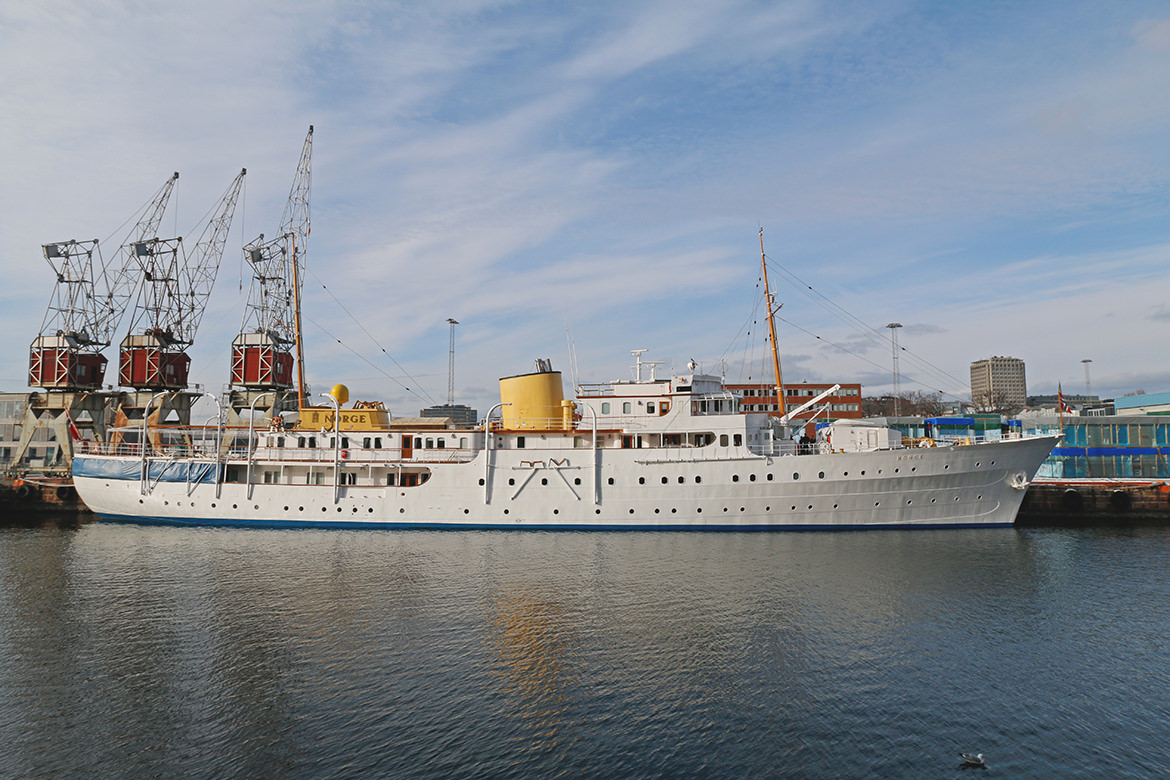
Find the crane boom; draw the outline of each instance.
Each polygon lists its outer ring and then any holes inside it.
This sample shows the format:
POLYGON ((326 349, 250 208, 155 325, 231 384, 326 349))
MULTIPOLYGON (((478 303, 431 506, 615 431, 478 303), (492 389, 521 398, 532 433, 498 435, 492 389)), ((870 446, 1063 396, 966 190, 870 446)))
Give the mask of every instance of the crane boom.
POLYGON ((128 334, 122 343, 120 359, 120 383, 136 389, 177 389, 186 387, 190 360, 184 349, 192 344, 215 280, 237 201, 247 169, 241 171, 229 186, 189 255, 184 249, 181 237, 169 239, 150 238, 130 243, 130 254, 135 260, 141 281, 138 299, 128 334))

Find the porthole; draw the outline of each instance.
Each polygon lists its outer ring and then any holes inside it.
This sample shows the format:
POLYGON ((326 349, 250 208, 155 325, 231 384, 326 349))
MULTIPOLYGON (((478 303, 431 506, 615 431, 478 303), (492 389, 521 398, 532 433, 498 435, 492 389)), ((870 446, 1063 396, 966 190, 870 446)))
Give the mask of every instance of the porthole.
POLYGON ((908 504, 906 505, 912 505, 912 499, 908 499, 906 503, 908 504))
POLYGON ((469 514, 469 509, 465 508, 463 511, 464 515, 469 514))
POLYGON ((680 475, 677 479, 677 480, 679 484, 684 484, 685 482, 685 477, 681 476, 680 475))
POLYGON ((514 486, 515 484, 515 479, 513 478, 509 478, 508 482, 509 486, 514 486))
POLYGON ((824 479, 825 477, 825 472, 822 471, 818 473, 818 478, 820 479, 824 479))
POLYGON ((327 507, 322 506, 321 509, 322 512, 326 512, 327 511, 327 507))
POLYGON ((756 481, 756 476, 753 472, 753 474, 749 475, 749 481, 754 482, 756 481))
POLYGON ((877 474, 881 475, 883 473, 883 469, 878 468, 880 469, 877 470, 877 474))
POLYGON ((739 476, 736 474, 732 476, 732 482, 733 482, 737 483, 739 480, 739 476))
POLYGON ((932 498, 931 501, 932 504, 936 503, 936 499, 934 498, 932 498))
POLYGON ((996 462, 995 460, 991 460, 989 465, 994 466, 996 462))
MULTIPOLYGON (((375 510, 371 507, 369 508, 368 509, 368 513, 372 514, 374 511, 375 510)), ((466 510, 465 511, 466 513, 466 510)))
POLYGON ((875 502, 874 506, 876 507, 880 506, 880 502, 875 502))
MULTIPOLYGON (((139 503, 142 504, 144 503, 143 499, 139 499, 139 503)), ((211 505, 214 507, 214 504, 211 505)))
POLYGON ((169 505, 169 501, 165 500, 164 501, 164 506, 169 505))
POLYGON ((765 512, 770 512, 770 506, 766 506, 765 508, 765 512))
POLYGON ((480 478, 478 482, 478 483, 480 486, 484 486, 485 484, 485 480, 482 478, 480 478))
POLYGON ((343 509, 342 507, 337 507, 337 512, 340 513, 344 510, 343 509))
POLYGON ((505 515, 508 515, 510 511, 510 510, 505 508, 503 511, 504 516, 505 515))
POLYGON ((801 479, 799 473, 793 473, 793 481, 801 479))
POLYGON ((677 508, 672 508, 671 511, 672 514, 677 513, 677 508))
POLYGON ((660 509, 659 508, 655 508, 654 512, 655 514, 659 514, 660 513, 660 509))
POLYGON ((235 509, 239 508, 238 507, 238 505, 236 504, 232 504, 232 508, 235 509))
POLYGON ((257 510, 259 510, 259 505, 254 505, 254 509, 257 510))
POLYGON ((701 514, 703 510, 701 506, 696 509, 696 513, 701 514))
POLYGON ((726 507, 724 507, 722 511, 725 513, 728 512, 728 508, 726 507))
POLYGON ((303 512, 304 511, 304 507, 299 505, 298 510, 299 511, 303 512))
POLYGON ((894 471, 895 474, 900 473, 900 468, 895 468, 894 471))
POLYGON ((580 478, 575 478, 574 481, 574 485, 580 486, 581 482, 580 478))
POLYGON ((353 514, 358 512, 358 507, 354 506, 352 509, 353 514))
POLYGON ((864 469, 860 471, 860 475, 863 476, 867 475, 866 474, 866 469, 865 471, 864 469))
POLYGON ((981 462, 977 461, 976 461, 975 465, 977 468, 981 466, 981 462))
POLYGON ((795 511, 797 506, 793 505, 790 507, 791 511, 795 511))
POLYGON ((638 483, 641 485, 644 485, 645 483, 645 478, 643 477, 639 477, 638 483))
POLYGON ((982 500, 982 495, 980 494, 981 495, 977 495, 977 500, 982 500))
POLYGON ((955 496, 954 499, 955 502, 957 502, 961 499, 957 496, 955 496))
POLYGON ((813 509, 813 505, 808 505, 808 510, 812 510, 813 509))
POLYGON ((916 472, 916 467, 912 467, 911 470, 911 472, 916 472))
POLYGON ((284 511, 288 511, 289 509, 289 507, 287 506, 285 506, 283 507, 284 511))
POLYGON ((607 484, 611 486, 615 484, 614 478, 610 477, 607 481, 607 484))
POLYGON ((833 503, 833 509, 837 509, 839 505, 835 503, 834 505, 833 503))
MULTIPOLYGON (((215 502, 213 502, 210 504, 211 508, 216 508, 216 506, 217 506, 215 502)), ((140 502, 141 504, 141 501, 140 502)))
POLYGON ((741 506, 739 510, 740 512, 744 512, 746 508, 741 506))
POLYGON ((601 510, 600 509, 596 509, 595 512, 595 514, 599 515, 601 514, 601 510))
POLYGON ((668 484, 668 478, 664 476, 662 477, 661 478, 661 483, 664 484, 668 484))
POLYGON ((634 514, 635 510, 632 508, 629 509, 629 514, 634 514))
POLYGON ((949 470, 949 464, 944 464, 944 470, 949 470))
MULTIPOLYGON (((404 514, 405 512, 405 508, 400 508, 400 514, 404 514)), ((507 511, 506 509, 505 512, 507 511)))
POLYGON ((541 485, 543 486, 547 486, 548 484, 548 479, 546 478, 542 478, 541 481, 541 485))
POLYGON ((559 509, 554 509, 553 512, 554 515, 558 515, 559 513, 559 509))
POLYGON ((843 472, 843 476, 845 477, 849 476, 849 472, 848 471, 844 471, 846 472, 843 472))
POLYGON ((768 473, 766 476, 767 481, 773 481, 774 477, 773 473, 768 473))
POLYGON ((696 476, 695 479, 695 483, 697 484, 701 483, 702 479, 701 476, 696 476))

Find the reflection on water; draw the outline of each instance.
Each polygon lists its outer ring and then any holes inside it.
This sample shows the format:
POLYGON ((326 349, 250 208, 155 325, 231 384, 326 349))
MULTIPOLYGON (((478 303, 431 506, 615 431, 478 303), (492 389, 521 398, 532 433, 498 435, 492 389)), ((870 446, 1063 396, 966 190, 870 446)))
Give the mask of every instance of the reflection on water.
POLYGON ((780 534, 258 531, 95 525, 33 525, 0 530, 0 775, 33 778, 89 775, 111 777, 795 777, 950 776, 958 749, 987 753, 995 769, 1018 777, 1159 775, 1169 771, 1170 710, 1163 695, 1170 677, 1169 531, 1124 532, 995 530, 780 534))

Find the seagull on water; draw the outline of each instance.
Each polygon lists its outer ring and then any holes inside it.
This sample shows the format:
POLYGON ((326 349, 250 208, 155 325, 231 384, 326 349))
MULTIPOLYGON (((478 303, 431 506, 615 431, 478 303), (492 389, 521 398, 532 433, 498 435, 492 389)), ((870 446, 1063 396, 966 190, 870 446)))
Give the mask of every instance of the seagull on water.
POLYGON ((981 753, 976 754, 966 753, 959 753, 960 758, 962 758, 965 765, 972 767, 986 767, 985 756, 981 753))

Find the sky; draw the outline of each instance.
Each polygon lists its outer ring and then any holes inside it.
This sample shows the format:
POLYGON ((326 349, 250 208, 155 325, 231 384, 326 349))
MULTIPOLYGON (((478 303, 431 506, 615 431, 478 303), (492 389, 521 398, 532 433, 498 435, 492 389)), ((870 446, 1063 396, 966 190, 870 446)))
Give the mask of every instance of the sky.
MULTIPOLYGON (((248 171, 212 296, 191 352, 193 382, 219 393, 228 379, 231 339, 240 331, 250 278, 240 248, 261 233, 276 234, 308 127, 313 124, 312 213, 304 302, 307 376, 315 394, 343 381, 354 398, 384 400, 396 416, 447 400, 451 318, 457 319, 454 400, 485 412, 498 401, 498 378, 534 371, 534 359, 547 357, 572 385, 630 378, 631 350, 644 349, 661 376, 696 363, 735 382, 770 381, 759 276, 762 228, 785 382, 861 382, 864 396, 891 392, 894 374, 890 324, 896 321, 901 389, 969 399, 969 363, 998 354, 1025 360, 1029 394, 1085 391, 1107 397, 1170 390, 1170 9, 1166 2, 922 2, 631 0, 580 3, 431 0, 427 2, 6 0, 0 10, 0 391, 20 391, 56 277, 41 255, 44 242, 99 238, 107 256, 115 254, 131 219, 173 173, 181 172, 159 232, 192 237, 242 166, 248 171)), ((106 377, 116 381, 116 345, 106 377)))

